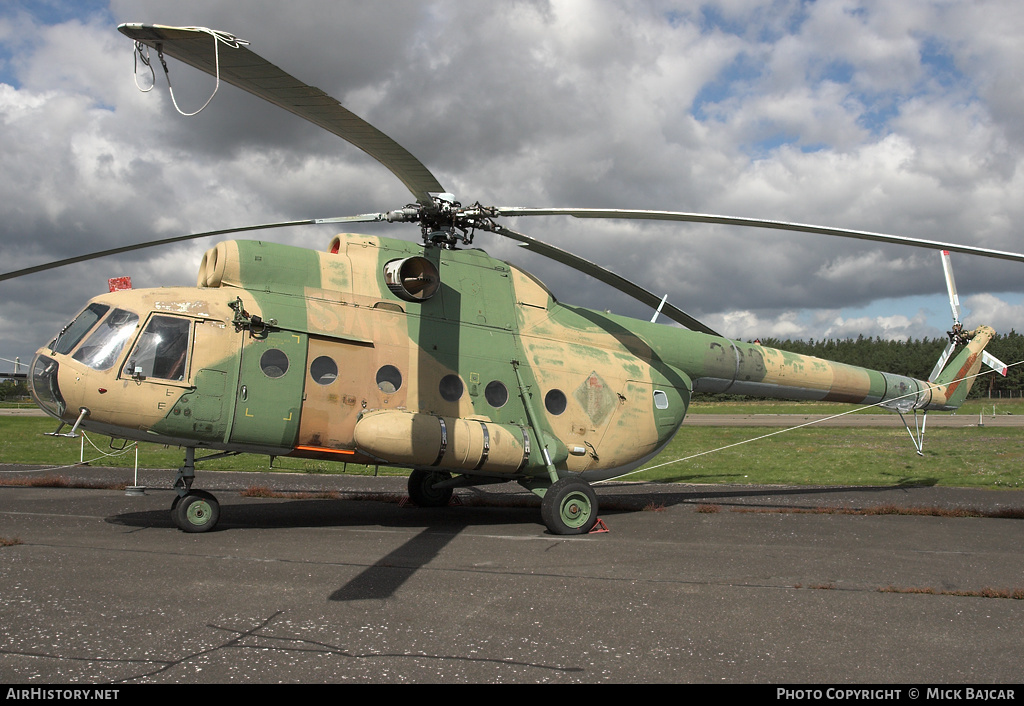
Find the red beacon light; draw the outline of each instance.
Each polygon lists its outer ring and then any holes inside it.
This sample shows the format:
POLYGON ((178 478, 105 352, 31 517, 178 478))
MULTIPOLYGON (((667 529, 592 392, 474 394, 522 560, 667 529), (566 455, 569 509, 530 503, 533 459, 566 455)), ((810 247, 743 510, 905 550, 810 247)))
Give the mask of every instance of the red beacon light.
POLYGON ((131 277, 127 276, 122 277, 110 278, 109 277, 108 282, 109 291, 112 292, 123 290, 128 290, 132 289, 131 277))

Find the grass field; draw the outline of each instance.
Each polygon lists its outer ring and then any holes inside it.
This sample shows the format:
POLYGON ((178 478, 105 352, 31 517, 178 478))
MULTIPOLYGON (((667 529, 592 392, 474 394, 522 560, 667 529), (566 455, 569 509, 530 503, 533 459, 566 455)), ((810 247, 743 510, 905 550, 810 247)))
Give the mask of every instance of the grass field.
POLYGON ((667 449, 643 470, 628 477, 632 479, 666 482, 810 485, 937 485, 961 487, 1024 489, 1024 439, 1019 428, 1001 428, 931 429, 926 436, 923 457, 917 455, 904 428, 802 428, 775 435, 776 429, 744 427, 683 427, 667 449))
MULTIPOLYGON (((934 485, 999 489, 1024 489, 1024 437, 1020 429, 1001 427, 931 428, 926 435, 923 458, 916 454, 906 430, 899 428, 853 428, 807 427, 779 433, 777 428, 684 426, 661 455, 625 479, 669 482, 809 485, 934 485)), ((0 417, 0 462, 64 466, 80 462, 81 440, 43 436, 56 427, 50 418, 0 417)), ((694 405, 693 414, 833 414, 849 410, 849 406, 812 403, 720 402, 694 405)), ((407 474, 404 469, 377 468, 279 457, 274 460, 273 470, 302 473, 407 474)), ((108 438, 90 434, 85 446, 84 459, 98 466, 134 467, 134 450, 119 454, 110 448, 108 438)), ((145 468, 177 468, 183 459, 182 449, 153 444, 140 444, 138 465, 145 468)), ((201 470, 265 471, 272 467, 267 456, 242 455, 202 463, 201 470)), ((1024 403, 996 403, 996 413, 1024 414, 1024 403)), ((959 413, 977 415, 983 410, 981 401, 969 402, 959 413)), ((992 414, 992 403, 985 400, 984 414, 992 414)))

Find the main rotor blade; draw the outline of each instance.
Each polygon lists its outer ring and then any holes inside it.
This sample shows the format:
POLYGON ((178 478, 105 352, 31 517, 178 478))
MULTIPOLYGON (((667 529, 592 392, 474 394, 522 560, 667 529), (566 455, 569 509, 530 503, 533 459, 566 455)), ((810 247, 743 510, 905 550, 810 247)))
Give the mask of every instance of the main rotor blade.
MULTIPOLYGON (((499 225, 494 225, 494 232, 519 242, 527 249, 559 262, 607 284, 656 309, 663 302, 660 297, 632 282, 596 264, 556 247, 499 225)), ((662 309, 663 314, 692 330, 719 336, 720 334, 670 303, 665 303, 662 309)))
POLYGON ((504 216, 568 215, 580 218, 593 218, 659 220, 681 221, 755 227, 826 235, 859 239, 917 247, 936 249, 1020 262, 1024 262, 1024 254, 975 247, 909 237, 854 230, 768 220, 682 212, 617 209, 563 208, 542 208, 498 207, 497 211, 504 216))
POLYGON ((391 138, 342 106, 338 101, 319 89, 306 84, 241 45, 231 46, 221 43, 215 55, 215 39, 211 33, 202 28, 186 28, 132 23, 119 25, 119 31, 131 38, 281 107, 341 137, 376 159, 393 173, 413 194, 417 201, 426 208, 433 208, 432 194, 445 191, 438 181, 420 161, 391 138))
POLYGON ((295 226, 347 222, 373 222, 385 220, 385 214, 377 213, 354 216, 323 219, 313 219, 254 225, 210 231, 156 240, 99 251, 71 257, 1 274, 0 281, 12 279, 81 262, 117 254, 206 237, 249 231, 295 226))

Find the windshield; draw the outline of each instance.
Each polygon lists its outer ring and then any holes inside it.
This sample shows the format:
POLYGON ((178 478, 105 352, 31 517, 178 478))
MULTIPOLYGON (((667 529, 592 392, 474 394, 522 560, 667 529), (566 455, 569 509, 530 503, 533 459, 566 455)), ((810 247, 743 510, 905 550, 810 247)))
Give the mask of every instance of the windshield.
POLYGON ((89 306, 71 322, 65 326, 55 339, 50 344, 51 351, 55 353, 66 354, 71 351, 103 316, 109 310, 110 306, 94 303, 89 306))
POLYGON ((128 340, 134 332, 138 323, 138 315, 121 309, 114 309, 93 331, 78 350, 74 353, 73 358, 96 370, 106 370, 113 366, 128 340))

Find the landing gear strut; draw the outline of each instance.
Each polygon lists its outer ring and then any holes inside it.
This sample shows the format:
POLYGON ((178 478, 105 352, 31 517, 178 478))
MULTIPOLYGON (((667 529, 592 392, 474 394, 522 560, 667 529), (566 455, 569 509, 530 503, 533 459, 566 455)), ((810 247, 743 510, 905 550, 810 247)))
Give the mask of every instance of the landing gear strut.
POLYGON ((193 490, 191 486, 195 479, 195 448, 186 448, 186 457, 184 465, 180 469, 173 485, 178 493, 171 505, 171 516, 175 525, 184 532, 195 533, 210 531, 215 527, 219 519, 220 510, 218 501, 211 493, 200 490, 193 490))
POLYGON ((589 533, 598 520, 598 503, 596 494, 586 481, 573 477, 567 477, 559 480, 548 488, 542 500, 541 507, 542 518, 549 531, 558 535, 572 535, 589 533))
MULTIPOLYGON (((544 491, 545 483, 523 484, 539 496, 542 492, 541 515, 544 523, 550 532, 557 535, 576 535, 589 533, 598 521, 598 502, 596 494, 586 481, 576 476, 558 479, 544 491)), ((408 494, 413 503, 420 507, 442 507, 447 505, 452 498, 454 485, 451 473, 433 469, 414 469, 408 478, 408 494)), ((463 476, 460 485, 475 485, 488 482, 501 482, 501 479, 469 479, 463 476)))

